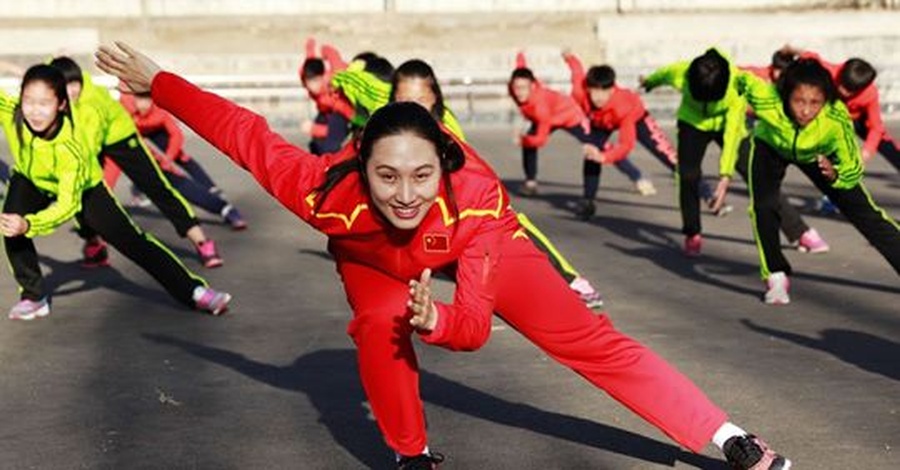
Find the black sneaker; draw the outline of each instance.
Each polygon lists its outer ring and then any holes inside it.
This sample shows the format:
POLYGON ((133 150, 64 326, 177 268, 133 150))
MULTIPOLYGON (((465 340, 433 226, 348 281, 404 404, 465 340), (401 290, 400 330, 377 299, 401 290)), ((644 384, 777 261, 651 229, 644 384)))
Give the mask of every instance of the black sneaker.
POLYGON ((577 204, 575 211, 576 215, 580 220, 584 221, 588 221, 595 215, 596 211, 596 205, 594 201, 590 199, 584 199, 577 204))
POLYGON ((437 469, 439 464, 444 461, 444 456, 439 453, 429 453, 411 457, 401 457, 398 463, 398 469, 403 470, 430 470, 437 469))
POLYGON ((753 435, 745 435, 732 437, 726 441, 723 447, 723 451, 729 464, 736 470, 789 470, 792 462, 771 450, 764 442, 753 435))

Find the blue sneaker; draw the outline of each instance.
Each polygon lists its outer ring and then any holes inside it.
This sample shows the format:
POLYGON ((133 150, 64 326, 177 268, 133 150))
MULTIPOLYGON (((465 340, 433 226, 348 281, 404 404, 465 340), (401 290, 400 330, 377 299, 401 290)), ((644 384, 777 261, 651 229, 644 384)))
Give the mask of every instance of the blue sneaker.
POLYGON ((833 204, 827 196, 822 196, 819 206, 819 212, 824 215, 833 215, 839 212, 838 208, 833 204))

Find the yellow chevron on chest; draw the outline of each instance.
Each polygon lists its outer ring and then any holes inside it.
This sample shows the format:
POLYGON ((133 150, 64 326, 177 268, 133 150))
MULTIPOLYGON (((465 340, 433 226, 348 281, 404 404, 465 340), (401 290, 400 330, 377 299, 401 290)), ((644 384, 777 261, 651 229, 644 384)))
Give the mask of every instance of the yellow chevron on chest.
MULTIPOLYGON (((355 222, 363 211, 368 210, 368 205, 365 203, 358 203, 349 214, 338 212, 316 212, 315 210, 311 210, 311 214, 318 219, 327 219, 332 218, 337 219, 344 223, 347 230, 350 230, 355 222)), ((305 199, 305 201, 312 209, 315 205, 316 192, 311 192, 305 199)))
POLYGON ((441 197, 436 198, 436 202, 441 211, 442 219, 445 225, 449 226, 460 220, 470 217, 488 217, 499 218, 503 209, 503 200, 501 188, 499 181, 496 188, 497 198, 497 202, 495 207, 487 208, 468 208, 461 210, 457 219, 452 216, 446 201, 441 197))

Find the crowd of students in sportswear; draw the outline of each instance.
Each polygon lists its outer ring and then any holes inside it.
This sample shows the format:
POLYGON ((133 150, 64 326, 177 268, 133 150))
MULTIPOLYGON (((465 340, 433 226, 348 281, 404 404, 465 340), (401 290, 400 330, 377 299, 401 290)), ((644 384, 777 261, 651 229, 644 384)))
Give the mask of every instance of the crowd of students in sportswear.
MULTIPOLYGON (((598 291, 526 215, 512 208, 510 195, 492 168, 467 141, 462 125, 444 100, 438 77, 427 62, 411 58, 395 68, 385 57, 366 51, 345 62, 336 48, 308 41, 298 78, 316 105, 317 115, 300 126, 309 139, 308 152, 278 137, 261 117, 161 69, 150 58, 123 44, 97 52, 99 67, 120 78, 121 99, 116 101, 70 58, 60 57, 24 70, 18 97, 0 92, 0 119, 12 154, 0 230, 21 298, 9 312, 9 319, 28 320, 49 315, 50 305, 33 240, 74 219, 84 243, 84 266, 108 266, 107 243, 143 268, 182 304, 217 315, 225 311, 232 296, 212 289, 153 236, 139 228, 111 191, 121 170, 172 222, 178 234, 189 239, 208 269, 224 263, 186 201, 217 215, 235 231, 248 225, 199 163, 184 152, 179 120, 220 150, 300 218, 327 236, 354 315, 348 330, 357 345, 361 379, 385 440, 396 454, 399 469, 436 468, 443 458, 428 448, 412 339, 454 350, 477 350, 486 340, 494 312, 554 358, 568 366, 689 449, 697 452, 712 441, 738 469, 788 469, 791 462, 736 425, 686 378, 644 346, 615 330, 604 314, 590 311, 603 305, 598 291), (453 301, 441 302, 431 296, 431 273, 441 272, 457 282, 453 301)), ((641 89, 671 86, 681 93, 675 146, 643 104, 640 94, 620 84, 611 65, 584 66, 571 50, 561 54, 573 77, 568 95, 544 84, 519 53, 508 83, 509 95, 531 127, 518 138, 525 178, 516 191, 523 197, 539 197, 538 151, 559 128, 579 141, 583 193, 575 206, 575 217, 588 221, 596 214, 602 167, 615 164, 644 196, 656 194, 655 187, 630 158, 638 142, 676 178, 686 257, 702 255, 701 205, 719 217, 731 212, 726 197, 735 171, 748 183, 750 219, 758 250, 766 304, 788 304, 791 267, 782 253, 779 230, 802 251, 825 254, 830 248, 817 230, 808 226, 780 190, 787 166, 795 165, 899 273, 900 269, 900 225, 876 204, 863 183, 864 163, 880 152, 898 169, 900 151, 883 127, 873 66, 860 58, 833 65, 814 53, 786 47, 777 50, 769 67, 740 67, 718 48, 660 68, 639 79, 641 89), (700 167, 710 141, 722 148, 714 186, 704 179, 700 167)))

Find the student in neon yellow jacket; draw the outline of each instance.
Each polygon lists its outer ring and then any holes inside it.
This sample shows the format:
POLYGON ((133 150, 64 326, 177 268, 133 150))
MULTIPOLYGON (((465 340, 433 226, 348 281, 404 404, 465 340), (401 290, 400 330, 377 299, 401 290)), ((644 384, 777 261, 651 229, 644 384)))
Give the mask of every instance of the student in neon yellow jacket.
POLYGON ((800 59, 785 69, 777 86, 746 72, 740 73, 736 87, 746 95, 758 118, 753 134, 749 181, 751 201, 751 212, 761 264, 761 276, 768 283, 764 301, 770 304, 784 304, 790 302, 788 277, 791 273, 791 266, 783 255, 778 237, 778 199, 786 169, 791 164, 799 168, 840 210, 857 229, 882 255, 895 270, 900 274, 900 225, 875 204, 862 182, 863 168, 852 121, 845 105, 839 100, 835 86, 827 70, 814 59, 800 59))
POLYGON ((20 287, 20 299, 9 312, 9 319, 29 320, 50 314, 50 302, 44 285, 33 238, 51 233, 59 226, 74 217, 83 225, 96 231, 118 250, 150 274, 178 301, 191 307, 217 314, 224 312, 231 296, 211 290, 203 279, 193 274, 163 245, 150 234, 140 230, 119 205, 102 180, 102 170, 94 155, 88 151, 95 144, 90 142, 90 136, 74 125, 67 96, 65 79, 59 70, 49 65, 41 64, 29 68, 24 75, 19 98, 13 98, 0 91, 0 122, 15 160, 0 220, 0 232, 4 237, 4 246, 12 273, 20 287))
MULTIPOLYGON (((691 61, 683 61, 664 66, 642 80, 643 87, 649 91, 659 86, 668 85, 682 92, 682 98, 677 113, 678 127, 677 162, 679 203, 682 219, 682 231, 685 237, 683 250, 686 256, 699 256, 702 245, 698 184, 702 176, 701 164, 706 150, 710 142, 716 142, 721 148, 719 171, 720 182, 716 190, 717 195, 722 193, 736 170, 746 179, 747 169, 746 146, 742 146, 746 136, 746 101, 737 91, 734 84, 738 69, 726 55, 713 47, 691 61)), ((798 242, 810 228, 795 209, 789 204, 786 198, 782 198, 780 208, 782 222, 781 227, 790 242, 798 242)), ((711 207, 715 213, 725 203, 723 198, 714 198, 711 207)))
MULTIPOLYGON (((50 64, 60 70, 66 79, 68 91, 76 121, 86 121, 81 126, 96 136, 97 147, 91 150, 101 162, 108 157, 125 172, 139 190, 148 196, 174 226, 179 236, 186 237, 192 242, 202 263, 208 268, 220 267, 223 262, 212 240, 206 236, 190 206, 185 199, 170 183, 149 151, 143 143, 130 114, 105 88, 94 85, 89 74, 83 71, 73 59, 62 56, 52 60, 50 64)), ((88 231, 79 232, 87 241, 84 251, 85 257, 84 264, 88 267, 107 264, 102 241, 88 231)))

